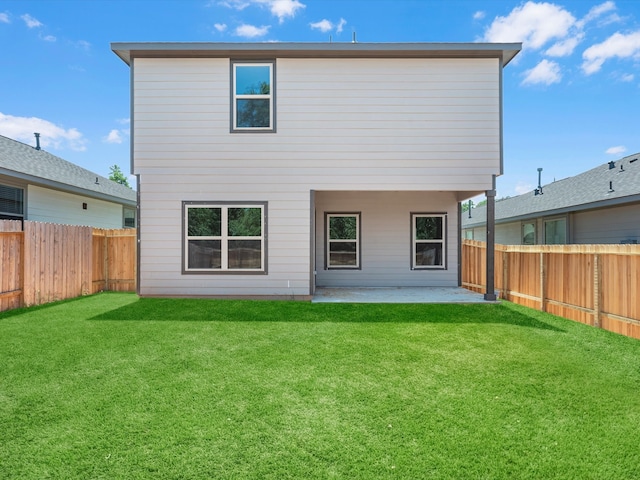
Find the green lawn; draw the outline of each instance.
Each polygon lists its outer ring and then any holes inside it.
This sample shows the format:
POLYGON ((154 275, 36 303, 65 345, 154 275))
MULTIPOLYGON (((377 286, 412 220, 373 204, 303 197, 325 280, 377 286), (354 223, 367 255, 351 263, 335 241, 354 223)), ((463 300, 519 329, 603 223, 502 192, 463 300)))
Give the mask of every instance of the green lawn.
POLYGON ((482 305, 325 304, 168 299, 138 299, 135 295, 110 293, 34 308, 0 314, 0 478, 111 479, 161 478, 182 479, 432 479, 640 479, 640 342, 507 303, 482 305))

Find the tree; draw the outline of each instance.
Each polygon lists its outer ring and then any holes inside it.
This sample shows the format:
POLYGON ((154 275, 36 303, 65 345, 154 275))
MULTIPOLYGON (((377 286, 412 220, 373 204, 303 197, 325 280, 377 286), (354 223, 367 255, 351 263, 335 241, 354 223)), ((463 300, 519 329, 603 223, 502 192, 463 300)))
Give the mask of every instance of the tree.
POLYGON ((113 181, 129 188, 131 188, 128 182, 127 178, 118 165, 114 165, 110 167, 110 174, 108 178, 113 181))

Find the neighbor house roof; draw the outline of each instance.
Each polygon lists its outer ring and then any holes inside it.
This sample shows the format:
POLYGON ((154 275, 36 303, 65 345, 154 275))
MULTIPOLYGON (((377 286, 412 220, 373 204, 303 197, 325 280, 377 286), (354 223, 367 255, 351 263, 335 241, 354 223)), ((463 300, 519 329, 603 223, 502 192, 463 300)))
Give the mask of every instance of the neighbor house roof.
MULTIPOLYGON (((550 183, 542 186, 542 194, 536 195, 534 191, 496 201, 495 208, 496 223, 505 223, 545 216, 559 215, 565 213, 631 203, 640 202, 640 152, 602 165, 575 176, 550 183)), ((465 211, 462 217, 462 228, 469 228, 486 224, 486 206, 471 208, 471 219, 465 211)))
POLYGON ((500 58, 505 66, 515 57, 522 47, 522 43, 359 43, 355 42, 293 43, 283 42, 261 43, 182 42, 116 42, 111 44, 111 49, 124 61, 129 65, 132 58, 177 57, 203 58, 214 57, 249 58, 253 57, 302 58, 500 58))
POLYGON ((38 185, 103 200, 132 206, 136 206, 136 192, 131 189, 83 168, 47 152, 23 143, 0 135, 0 174, 23 180, 38 185))

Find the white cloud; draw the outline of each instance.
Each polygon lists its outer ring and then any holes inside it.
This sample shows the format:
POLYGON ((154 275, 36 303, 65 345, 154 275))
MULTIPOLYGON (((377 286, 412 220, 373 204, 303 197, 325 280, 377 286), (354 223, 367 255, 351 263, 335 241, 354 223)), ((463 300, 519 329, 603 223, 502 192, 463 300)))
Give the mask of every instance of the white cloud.
POLYGON ((223 32, 227 29, 227 25, 222 23, 216 23, 215 22, 214 27, 218 32, 223 32))
POLYGON ((81 151, 86 150, 86 140, 80 132, 76 128, 66 129, 46 120, 35 117, 22 117, 0 114, 0 134, 30 144, 35 145, 34 132, 40 133, 40 143, 43 148, 51 147, 55 149, 64 149, 68 148, 72 150, 81 151))
POLYGON ((616 146, 608 148, 605 152, 606 154, 615 155, 620 155, 626 152, 627 148, 623 146, 616 146))
POLYGON ((517 194, 520 195, 531 191, 535 188, 532 184, 521 181, 519 181, 516 185, 514 189, 517 194))
POLYGON ((130 123, 130 118, 123 118, 121 119, 117 119, 116 122, 123 125, 129 125, 130 123))
POLYGON ((635 75, 633 74, 622 74, 620 77, 620 81, 625 82, 633 82, 635 78, 635 75))
POLYGON ((107 136, 103 138, 104 143, 120 144, 124 141, 121 134, 119 130, 115 129, 112 129, 107 136))
POLYGON ((473 14, 473 19, 478 21, 484 19, 486 15, 486 12, 482 11, 478 11, 473 14))
POLYGON ((244 24, 236 28, 235 35, 248 38, 253 38, 263 36, 267 34, 270 26, 265 26, 257 27, 252 25, 244 24))
POLYGON ((21 16, 21 17, 29 29, 30 28, 34 28, 43 26, 43 24, 39 21, 30 15, 29 14, 25 14, 21 16))
POLYGON ((10 21, 9 17, 7 13, 0 13, 0 23, 10 23, 10 21))
POLYGON ((333 30, 334 26, 332 22, 326 19, 314 23, 310 23, 310 25, 312 29, 316 29, 326 33, 327 32, 333 30))
POLYGON ((257 3, 266 5, 274 16, 278 17, 280 24, 288 17, 293 18, 298 10, 305 8, 305 5, 297 0, 253 0, 257 3))
POLYGON ((278 17, 280 24, 287 18, 293 18, 298 11, 307 7, 298 0, 224 0, 219 2, 220 5, 239 10, 243 10, 253 4, 262 6, 268 8, 271 14, 278 17))
POLYGON ((45 36, 41 36, 42 40, 49 42, 56 42, 57 40, 57 38, 55 36, 51 35, 47 35, 45 36))
POLYGON ((538 3, 529 0, 524 5, 514 8, 509 15, 496 17, 485 33, 484 40, 490 42, 523 42, 523 48, 539 49, 551 40, 565 38, 576 21, 575 17, 562 7, 546 2, 538 3))
MULTIPOLYGON (((580 20, 576 24, 577 27, 582 28, 588 23, 600 17, 604 14, 611 11, 616 9, 615 3, 612 1, 607 1, 599 5, 592 7, 588 13, 580 20)), ((617 16, 613 18, 618 18, 617 16)))
POLYGON ((560 82, 562 75, 560 71, 560 66, 555 62, 544 59, 537 65, 524 73, 525 77, 521 84, 524 85, 543 84, 548 85, 560 82))
POLYGON ((90 42, 84 40, 80 40, 75 43, 75 45, 79 48, 83 50, 88 51, 91 49, 91 43, 88 43, 90 42))
POLYGON ((314 23, 310 23, 310 27, 313 29, 319 30, 324 33, 328 32, 335 29, 336 33, 342 33, 343 29, 347 22, 344 18, 341 18, 339 22, 336 24, 326 19, 314 23))
POLYGON ((584 34, 581 32, 575 36, 562 40, 556 43, 546 50, 545 54, 555 57, 562 57, 571 55, 577 46, 584 38, 584 34))
POLYGON ((640 59, 640 30, 626 35, 617 32, 600 44, 596 44, 586 49, 583 53, 583 60, 582 69, 586 75, 594 74, 600 70, 605 61, 612 58, 631 58, 640 59))

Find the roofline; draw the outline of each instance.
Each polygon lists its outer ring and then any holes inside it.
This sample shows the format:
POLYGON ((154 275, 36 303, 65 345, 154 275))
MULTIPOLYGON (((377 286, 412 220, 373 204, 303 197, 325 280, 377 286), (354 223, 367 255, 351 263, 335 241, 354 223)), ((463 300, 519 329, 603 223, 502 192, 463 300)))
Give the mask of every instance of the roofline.
MULTIPOLYGON (((586 211, 612 207, 623 205, 628 205, 640 203, 640 193, 631 195, 609 199, 578 205, 571 206, 548 210, 544 210, 516 216, 506 217, 500 219, 496 218, 495 224, 505 224, 545 217, 550 217, 569 213, 586 211)), ((473 228, 486 225, 486 220, 473 223, 462 224, 462 228, 473 228)))
POLYGON ((330 43, 292 42, 254 43, 240 42, 236 43, 216 42, 112 42, 111 50, 130 66, 132 58, 245 58, 266 57, 289 58, 500 58, 504 67, 518 54, 522 47, 522 43, 350 43, 342 42, 330 43))
POLYGON ((16 178, 26 181, 31 184, 38 186, 43 186, 65 192, 77 194, 96 199, 129 206, 136 207, 136 201, 122 198, 111 195, 93 191, 43 178, 0 167, 0 175, 16 178))

